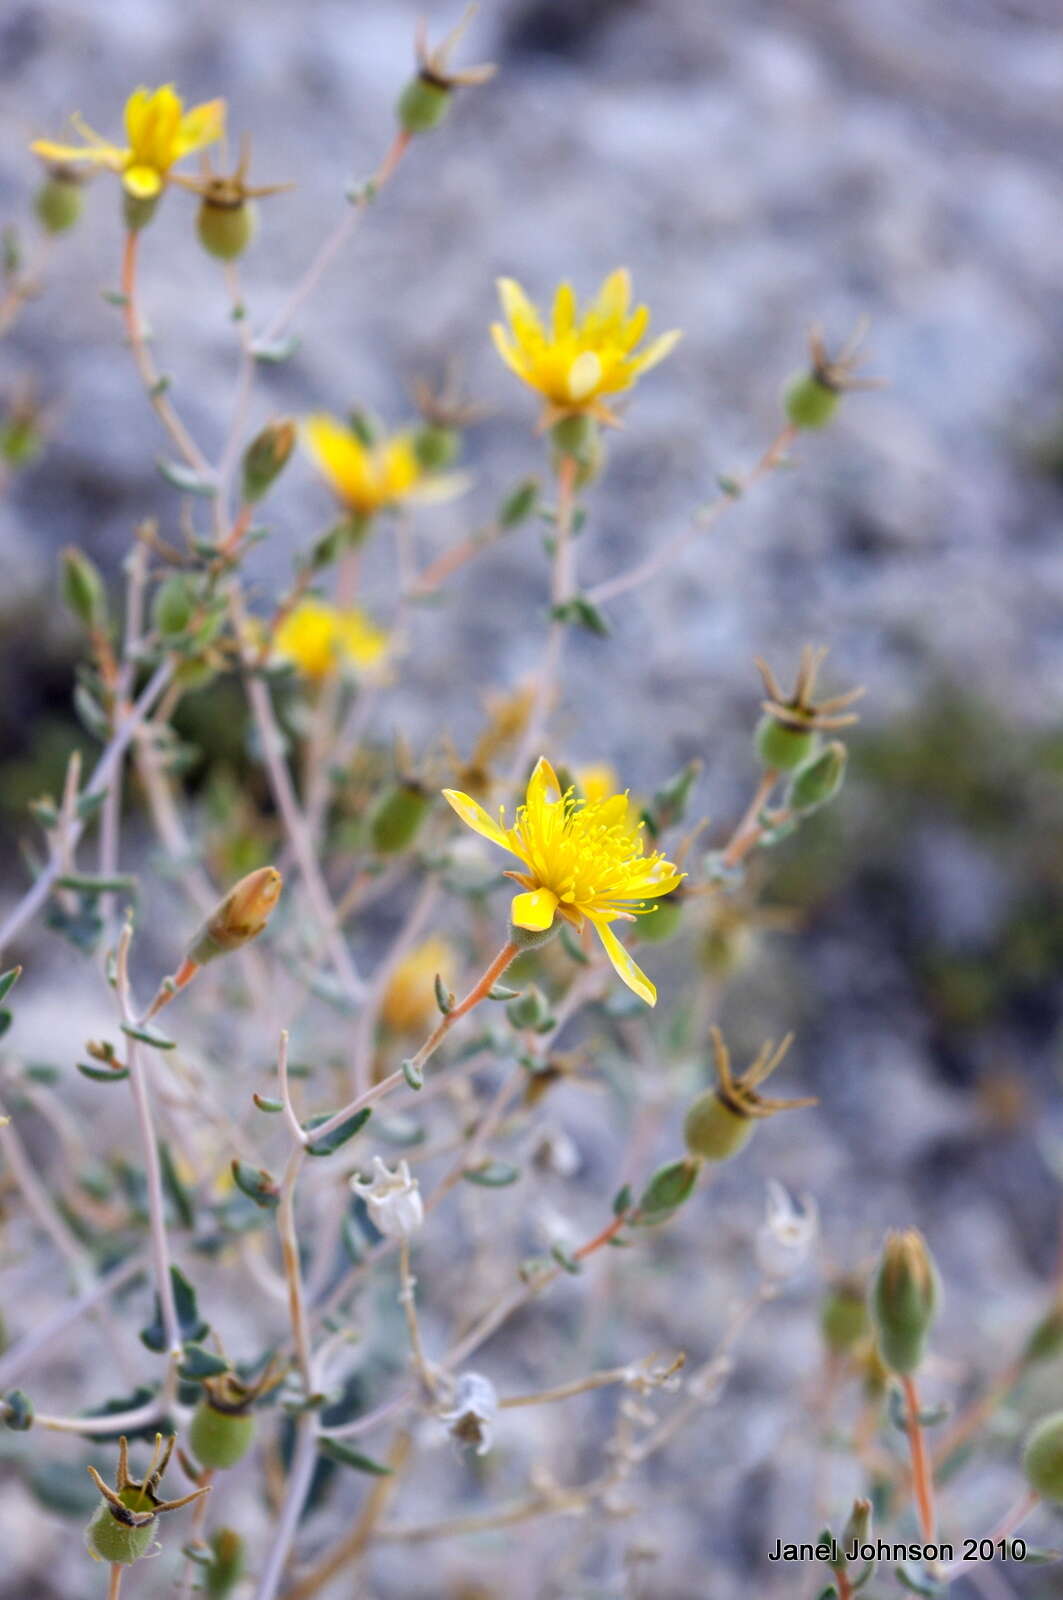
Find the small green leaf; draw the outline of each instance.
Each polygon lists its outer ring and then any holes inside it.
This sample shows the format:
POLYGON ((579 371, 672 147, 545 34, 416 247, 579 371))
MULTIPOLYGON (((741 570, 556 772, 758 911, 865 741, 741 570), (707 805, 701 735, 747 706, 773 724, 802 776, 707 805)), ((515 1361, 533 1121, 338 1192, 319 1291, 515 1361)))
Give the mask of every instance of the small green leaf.
POLYGON ((0 1419, 7 1428, 13 1431, 28 1431, 32 1425, 34 1416, 34 1405, 24 1391, 16 1389, 8 1392, 0 1397, 0 1419))
POLYGON ((265 1169, 256 1169, 248 1163, 235 1159, 231 1163, 232 1176, 237 1187, 257 1205, 263 1209, 273 1209, 278 1206, 280 1198, 279 1190, 275 1180, 265 1169))
POLYGON ((139 1025, 122 1022, 121 1028, 127 1035, 160 1051, 166 1051, 176 1048, 176 1042, 148 1025, 139 1025))
POLYGON ((625 1184, 617 1193, 613 1201, 613 1212, 615 1216, 623 1216, 631 1209, 633 1198, 632 1190, 630 1184, 625 1184))
POLYGON ((445 985, 440 974, 436 973, 434 980, 434 989, 436 1001, 438 1008, 443 1015, 448 1015, 453 1010, 456 1003, 456 996, 445 985))
POLYGON ((118 1067, 112 1068, 101 1066, 94 1066, 86 1063, 78 1062, 75 1068, 85 1077, 93 1081, 105 1083, 120 1082, 129 1078, 128 1069, 118 1067))
POLYGON ((178 1366, 178 1373, 181 1378, 188 1381, 198 1381, 205 1378, 219 1376, 229 1370, 229 1362, 194 1342, 190 1342, 185 1345, 183 1362, 178 1366))
POLYGON ((579 1275, 582 1271, 581 1265, 558 1244, 554 1244, 551 1248, 550 1254, 555 1262, 567 1273, 571 1275, 579 1275))
POLYGON ((518 1181, 521 1176, 521 1169, 511 1164, 495 1160, 490 1160, 481 1166, 463 1171, 462 1176, 468 1182, 482 1186, 495 1188, 508 1186, 518 1181))
POLYGON ((573 930, 566 923, 561 926, 560 941, 567 955, 578 964, 586 966, 591 965, 591 959, 584 950, 573 930))
POLYGON ((282 1112, 284 1108, 282 1100, 264 1096, 253 1092, 252 1099, 257 1108, 264 1113, 275 1114, 282 1112))
MULTIPOLYGON (((306 1153, 311 1156, 324 1157, 330 1155, 340 1148, 361 1131, 370 1118, 373 1110, 369 1107, 364 1107, 349 1117, 335 1128, 322 1139, 307 1144, 306 1153)), ((306 1133, 312 1133, 315 1127, 323 1125, 331 1120, 331 1114, 325 1113, 311 1118, 304 1126, 306 1133)))
POLYGON ((181 1226, 190 1229, 195 1225, 195 1210, 191 1193, 181 1178, 176 1168, 169 1145, 166 1141, 160 1141, 158 1146, 164 1187, 171 1200, 181 1226))
POLYGON ((86 792, 79 796, 76 807, 78 816, 83 820, 89 820, 99 811, 106 799, 108 791, 104 789, 94 793, 86 792))
POLYGON ((22 966, 15 966, 0 975, 0 1003, 5 999, 22 973, 22 966))
POLYGON ((184 493, 209 498, 217 495, 218 487, 215 479, 204 475, 181 463, 174 462, 158 457, 156 465, 162 477, 174 487, 184 493))
POLYGON ((68 873, 56 879, 56 887, 76 891, 82 894, 95 896, 106 893, 135 892, 137 887, 136 877, 129 875, 100 876, 96 875, 68 873))
POLYGON ((280 364, 290 359, 299 347, 299 338, 293 334, 285 338, 269 342, 259 341, 252 345, 251 352, 255 359, 266 364, 280 364))
POLYGON ((577 596, 553 606, 550 614, 553 620, 582 626, 599 637, 608 637, 611 631, 608 623, 597 607, 584 596, 577 596))
POLYGON ((413 1091, 418 1091, 423 1087, 424 1077, 422 1069, 416 1065, 412 1059, 404 1059, 401 1065, 401 1069, 408 1085, 413 1091))
POLYGON ((338 1440, 324 1438, 320 1440, 320 1450, 333 1461, 371 1475, 382 1476, 390 1475, 392 1471, 390 1467, 378 1462, 338 1440))
MULTIPOLYGON (((170 1270, 180 1336, 183 1343, 201 1341, 209 1331, 209 1325, 199 1317, 196 1291, 179 1268, 172 1266, 170 1270)), ((147 1348, 157 1353, 163 1353, 166 1347, 158 1296, 155 1296, 155 1318, 149 1326, 141 1331, 140 1338, 147 1348)))
POLYGON ((493 1001, 506 1001, 516 998, 522 991, 513 989, 501 984, 495 984, 488 992, 486 998, 493 1001))

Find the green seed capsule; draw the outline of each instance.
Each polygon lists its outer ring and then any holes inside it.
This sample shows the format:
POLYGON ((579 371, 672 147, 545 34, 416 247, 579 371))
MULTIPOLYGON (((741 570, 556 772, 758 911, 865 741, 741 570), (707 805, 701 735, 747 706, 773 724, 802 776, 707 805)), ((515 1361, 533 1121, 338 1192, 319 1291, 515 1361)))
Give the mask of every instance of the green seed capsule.
POLYGON ((432 796, 419 784, 406 780, 383 796, 372 813, 369 826, 370 836, 373 847, 378 853, 387 854, 400 852, 413 842, 431 808, 432 796))
POLYGON ((802 429, 818 429, 827 425, 836 413, 840 400, 839 390, 825 383, 821 377, 814 372, 806 372, 793 380, 785 393, 784 402, 786 413, 791 423, 802 429))
POLYGON ((936 1268, 921 1234, 916 1230, 888 1234, 869 1297, 869 1309, 880 1354, 887 1367, 896 1374, 912 1374, 921 1364, 927 1338, 939 1307, 940 1283, 936 1268))
POLYGON ((256 208, 245 199, 239 198, 235 203, 223 204, 205 197, 201 205, 197 219, 197 231, 200 242, 209 254, 224 261, 234 261, 243 254, 253 238, 257 224, 256 208))
POLYGON ((243 1539, 233 1529, 223 1528, 214 1533, 210 1541, 213 1560, 204 1578, 205 1590, 209 1600, 227 1600, 246 1571, 246 1551, 243 1539))
MULTIPOLYGON (((118 1565, 131 1565, 148 1553, 154 1541, 154 1520, 135 1526, 125 1525, 107 1504, 102 1504, 95 1513, 86 1531, 86 1542, 90 1553, 95 1559, 118 1565)), ((150 1508, 141 1495, 136 1494, 137 1505, 130 1507, 141 1512, 150 1508)), ((131 1491, 124 1491, 121 1496, 126 1503, 133 1497, 131 1491)))
POLYGON ((1023 1455, 1023 1470, 1032 1489, 1045 1500, 1057 1503, 1063 1502, 1063 1411, 1058 1411, 1043 1419, 1028 1436, 1023 1455))
POLYGON ((869 1321, 866 1292, 862 1284, 855 1280, 841 1279, 830 1288, 822 1303, 820 1313, 820 1328, 825 1344, 834 1355, 841 1355, 850 1352, 866 1338, 869 1330, 869 1321))
POLYGON ((58 235, 70 229, 78 220, 82 212, 84 196, 82 183, 76 176, 60 168, 50 173, 38 191, 34 203, 36 215, 43 229, 49 234, 58 235))
POLYGON ((801 766, 813 753, 818 741, 816 732, 811 728, 799 728, 780 721, 770 714, 765 714, 760 720, 754 734, 755 748, 763 766, 767 769, 789 772, 801 766))
POLYGON ((401 94, 396 107, 396 113, 399 123, 407 133, 416 134, 428 132, 438 126, 449 109, 452 90, 429 77, 419 75, 407 84, 401 94))
POLYGON ((832 741, 819 754, 814 756, 794 774, 787 796, 787 806, 793 811, 806 813, 818 809, 835 798, 843 785, 847 762, 847 749, 840 741, 832 741))
POLYGON ((221 1469, 232 1467, 244 1457, 251 1445, 255 1430, 254 1414, 247 1412, 224 1412, 203 1399, 196 1408, 189 1427, 189 1444, 192 1452, 201 1465, 208 1468, 221 1469))
POLYGON ((438 471, 448 467, 455 459, 461 446, 461 437, 457 429, 437 423, 427 423, 416 431, 413 440, 414 449, 420 464, 426 471, 438 471))
POLYGON ((702 1093, 689 1108, 684 1121, 684 1136, 687 1147, 691 1154, 701 1159, 716 1162, 725 1161, 740 1152, 748 1142, 754 1130, 755 1121, 728 1106, 714 1088, 702 1093))
POLYGON ((172 574, 160 586, 155 595, 152 607, 152 618, 154 625, 163 636, 171 637, 182 634, 188 628, 195 611, 195 598, 193 589, 188 579, 182 574, 172 574))
POLYGON ((123 217, 126 227, 132 232, 138 232, 153 221, 162 193, 146 197, 134 195, 123 189, 122 200, 123 217))

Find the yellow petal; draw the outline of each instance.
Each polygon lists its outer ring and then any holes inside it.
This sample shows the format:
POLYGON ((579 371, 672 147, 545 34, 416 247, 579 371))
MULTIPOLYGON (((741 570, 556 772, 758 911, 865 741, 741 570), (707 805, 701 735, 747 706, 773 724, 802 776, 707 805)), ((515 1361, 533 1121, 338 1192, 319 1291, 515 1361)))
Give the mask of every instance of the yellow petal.
POLYGON ((515 374, 527 381, 526 372, 518 351, 501 323, 493 323, 490 330, 495 347, 502 360, 506 363, 515 374))
POLYGON ((634 371, 638 374, 648 370, 660 362, 671 352, 682 337, 681 330, 674 330, 661 335, 650 344, 642 354, 634 358, 631 364, 634 371))
POLYGON ((35 140, 30 147, 33 152, 45 159, 60 162, 81 162, 108 167, 113 170, 120 170, 126 161, 126 152, 118 147, 103 144, 89 147, 66 145, 47 140, 35 140))
POLYGON ((515 896, 511 906, 511 920, 514 926, 531 931, 543 931, 552 926, 559 898, 548 888, 540 888, 515 896))
POLYGON ((613 967, 625 985, 649 1006, 655 1006, 657 996, 655 986, 641 970, 604 920, 588 911, 588 919, 592 922, 613 967))
POLYGON ((569 398, 576 403, 586 399, 594 392, 602 377, 602 364, 599 358, 594 352, 584 351, 573 361, 568 370, 566 382, 569 398))
POLYGON ((526 794, 526 803, 533 809, 545 804, 556 804, 562 799, 562 792, 555 772, 549 761, 544 757, 539 757, 528 783, 526 794))
POLYGON ((175 141, 176 159, 192 151, 203 147, 217 140, 224 130, 226 102, 220 98, 195 106, 181 117, 175 141))
POLYGON ((504 277, 497 280, 497 287, 504 312, 519 342, 527 332, 541 332, 540 319, 537 311, 521 286, 512 278, 504 277))
POLYGON ((555 293, 552 316, 553 339, 559 340, 569 333, 574 325, 576 313, 576 301, 574 292, 570 283, 562 282, 555 293))
POLYGON ((123 174, 123 185, 130 194, 137 198, 148 199, 157 195, 162 189, 162 180, 158 171, 148 166, 135 164, 126 168, 123 174))
POLYGON ((452 808, 465 824, 485 838, 512 853, 510 842, 506 833, 498 823, 494 822, 484 809, 478 802, 462 792, 445 789, 441 792, 452 808))
POLYGON ((357 509, 373 509, 376 501, 374 478, 369 452, 359 439, 344 425, 325 413, 309 417, 304 425, 306 443, 319 468, 339 498, 357 509))
POLYGON ((410 492, 405 498, 412 503, 421 504, 433 504, 444 503, 459 497, 468 491, 473 481, 470 474, 463 472, 427 474, 410 492))
POLYGON ((629 271, 625 268, 618 268, 603 281, 596 300, 596 307, 604 317, 620 319, 626 315, 631 296, 631 280, 629 271))

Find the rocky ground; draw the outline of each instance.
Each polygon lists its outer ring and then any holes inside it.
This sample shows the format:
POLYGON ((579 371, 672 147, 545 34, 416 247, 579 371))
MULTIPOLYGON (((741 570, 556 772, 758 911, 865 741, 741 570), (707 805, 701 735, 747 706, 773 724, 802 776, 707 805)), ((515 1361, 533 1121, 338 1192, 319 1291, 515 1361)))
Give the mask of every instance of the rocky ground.
MULTIPOLYGON (((501 64, 494 83, 462 97, 446 130, 422 143, 300 321, 300 350, 260 384, 256 415, 365 404, 396 422, 408 412, 410 379, 455 357, 490 416, 468 436, 471 502, 425 513, 418 526, 426 555, 489 514, 504 486, 538 465, 531 399, 498 364, 487 334, 499 272, 544 296, 566 274, 585 290, 623 261, 661 328, 685 330, 678 352, 640 387, 599 488, 578 560, 589 584, 644 556, 712 493, 716 475, 748 466, 777 428, 779 386, 803 358, 805 329, 818 320, 837 342, 866 314, 879 391, 851 398, 832 432, 800 442, 793 469, 763 485, 656 582, 608 608, 616 634, 575 645, 557 726, 573 758, 609 757, 639 786, 697 754, 706 764, 698 800, 718 819, 733 815, 752 776, 743 736, 755 709, 754 652, 784 667, 808 637, 828 643, 838 679, 868 683, 865 735, 844 820, 782 860, 771 894, 805 908, 802 938, 767 941, 728 1002, 734 1025, 800 1028, 793 1073, 822 1097, 804 1142, 782 1133, 759 1143, 741 1182, 720 1186, 722 1284, 699 1277, 676 1309, 665 1266, 696 1274, 703 1242, 693 1222, 645 1296, 646 1330, 707 1355, 743 1282, 766 1174, 817 1195, 832 1259, 857 1261, 889 1225, 919 1221, 933 1238, 950 1282, 942 1376, 1002 1361, 1048 1291, 1059 1193, 1044 1156, 1059 1139, 1060 759, 1062 567, 1063 33, 1055 1, 768 0, 502 0, 484 5, 466 50, 501 64)), ((244 278, 254 316, 267 318, 343 204, 342 187, 380 158, 419 7, 402 1, 12 0, 0 17, 0 215, 21 215, 34 175, 25 140, 58 130, 72 107, 108 131, 130 86, 172 78, 190 99, 225 94, 233 128, 253 133, 256 175, 299 182, 269 203, 244 278)), ((54 255, 45 292, 1 347, 5 390, 30 377, 56 420, 46 454, 0 501, 0 731, 18 763, 67 711, 69 639, 53 612, 55 551, 76 540, 113 573, 136 519, 173 516, 173 497, 152 466, 160 440, 120 356, 118 316, 98 292, 116 284, 120 233, 112 183, 94 185, 85 223, 54 255)), ((734 1383, 713 1418, 667 1460, 583 1586, 549 1588, 548 1535, 535 1523, 446 1565, 447 1593, 718 1599, 799 1592, 762 1572, 763 1528, 804 1527, 810 1512, 795 1393, 809 1384, 816 1360, 807 1284, 770 1310, 743 1342, 734 1383), (642 1590, 623 1590, 623 1551, 645 1537, 657 1550, 642 1590)), ((418 616, 410 639, 409 693, 381 714, 422 738, 443 722, 467 739, 484 688, 515 681, 533 665, 547 588, 540 541, 526 528, 459 581, 452 609, 418 616)), ((216 268, 196 252, 186 197, 173 195, 145 239, 144 291, 161 363, 202 439, 220 440, 232 405, 235 342, 216 268)), ((275 579, 329 514, 325 495, 302 467, 284 482, 259 570, 275 579)), ((992 1465, 952 1509, 961 1533, 981 1531, 1013 1481, 992 1465)), ((382 1563, 381 1599, 441 1592, 405 1555, 382 1563)), ((369 571, 369 593, 387 616, 394 553, 381 547, 369 571)), ((43 1050, 51 1021, 44 986, 22 1016, 43 1050)), ((1014 1575, 987 1595, 1050 1593, 1014 1575)), ((38 1579, 20 1575, 0 1595, 19 1600, 38 1579)), ((451 23, 454 8, 431 4, 433 32, 451 23)), ((572 1107, 573 1131, 594 1149, 594 1132, 572 1107)))

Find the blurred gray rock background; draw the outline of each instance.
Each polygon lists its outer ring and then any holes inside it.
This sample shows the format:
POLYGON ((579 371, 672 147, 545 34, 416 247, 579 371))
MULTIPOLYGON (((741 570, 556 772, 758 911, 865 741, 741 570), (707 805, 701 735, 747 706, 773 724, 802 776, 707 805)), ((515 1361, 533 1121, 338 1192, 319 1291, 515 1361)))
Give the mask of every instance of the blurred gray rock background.
MULTIPOLYGON (((255 416, 366 404, 394 423, 409 415, 409 381, 455 357, 492 414, 467 437, 472 497, 417 520, 425 557, 488 516, 505 486, 540 465, 532 399, 498 363, 488 337, 497 274, 513 273, 541 300, 564 275, 586 293, 617 263, 628 264, 658 328, 684 328, 679 351, 638 387, 579 547, 588 584, 643 556, 712 494, 716 475, 748 466, 777 428, 780 385, 802 361, 810 322, 839 343, 864 314, 880 392, 852 397, 829 434, 802 439, 793 470, 760 487, 656 584, 609 607, 614 637, 575 641, 557 735, 572 759, 612 758, 637 788, 697 754, 707 763, 698 798, 724 828, 749 788, 756 651, 785 671, 806 638, 830 644, 834 680, 870 688, 846 806, 766 875, 772 899, 803 908, 801 937, 767 941, 729 1000, 730 1023, 751 1040, 796 1025, 793 1074, 824 1100, 806 1136, 764 1137, 741 1178, 720 1188, 738 1265, 761 1204, 754 1172, 817 1194, 832 1256, 857 1261, 891 1224, 922 1223, 951 1279, 945 1347, 951 1361, 1000 1365, 1046 1293, 1057 1249, 1058 1189, 1044 1154, 1059 1145, 1059 969, 1063 960, 1060 696, 1063 688, 1063 32, 1058 0, 790 0, 504 0, 483 5, 463 57, 500 63, 494 83, 461 96, 445 129, 420 143, 300 320, 297 356, 260 374, 255 416)), ((297 190, 267 203, 243 276, 255 325, 267 320, 343 205, 344 183, 369 173, 386 145, 420 10, 437 37, 458 8, 392 0, 7 2, 0 19, 0 215, 21 217, 36 177, 27 139, 59 132, 70 109, 112 134, 129 89, 172 79, 189 100, 225 94, 233 131, 253 133, 257 178, 298 180, 297 190)), ((85 223, 56 250, 45 290, 0 349, 4 390, 31 376, 56 422, 46 453, 0 500, 0 731, 15 774, 67 725, 72 641, 55 614, 55 554, 64 542, 80 542, 115 576, 134 521, 153 514, 172 529, 176 499, 151 465, 164 446, 122 355, 118 314, 98 293, 116 285, 121 240, 115 183, 103 176, 91 190, 85 223)), ((807 1303, 752 1333, 720 1422, 669 1463, 667 1500, 645 1502, 660 1549, 654 1596, 746 1596, 763 1540, 751 1506, 805 1537, 801 1457, 773 1429, 815 1358, 807 1303), (690 1579, 709 1542, 712 1582, 690 1579)), ((406 691, 377 718, 427 738, 442 722, 467 740, 484 691, 533 667, 547 599, 542 541, 525 527, 455 583, 452 607, 415 618, 406 691)), ((193 242, 193 203, 175 192, 143 240, 144 303, 179 403, 208 447, 222 438, 231 405, 236 346, 219 272, 193 242)), ((274 583, 329 516, 327 493, 300 464, 277 493, 258 571, 274 583)), ((693 1349, 721 1324, 720 1293, 707 1283, 682 1310, 693 1349)), ((386 619, 394 584, 393 550, 379 538, 368 576, 370 599, 386 619)), ((987 1478, 971 1499, 971 1533, 993 1518, 1008 1477, 987 1478)), ((436 1595, 398 1565, 382 1594, 436 1595)))

